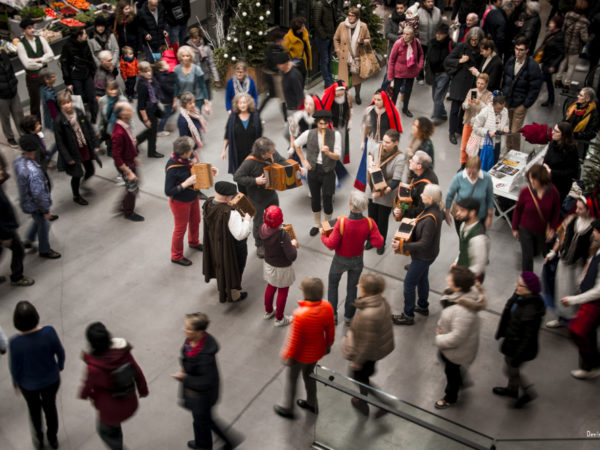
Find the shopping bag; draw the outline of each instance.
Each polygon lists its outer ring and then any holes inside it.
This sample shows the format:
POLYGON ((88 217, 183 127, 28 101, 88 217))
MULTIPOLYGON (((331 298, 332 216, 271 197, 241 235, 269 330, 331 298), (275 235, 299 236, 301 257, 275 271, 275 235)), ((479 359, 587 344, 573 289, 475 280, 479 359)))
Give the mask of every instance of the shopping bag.
POLYGON ((481 169, 484 171, 489 171, 493 167, 494 163, 494 144, 493 139, 489 135, 489 131, 485 137, 485 141, 480 153, 481 165, 481 169))
POLYGON ((74 109, 75 108, 85 112, 86 111, 84 105, 83 99, 81 95, 79 95, 71 94, 71 98, 74 109))

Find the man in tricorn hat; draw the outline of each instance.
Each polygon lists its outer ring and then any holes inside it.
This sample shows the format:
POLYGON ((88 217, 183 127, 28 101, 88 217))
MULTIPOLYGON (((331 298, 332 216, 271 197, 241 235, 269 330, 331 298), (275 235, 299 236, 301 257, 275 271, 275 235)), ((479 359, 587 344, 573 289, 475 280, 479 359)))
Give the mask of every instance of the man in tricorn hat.
POLYGON ((251 230, 251 217, 246 213, 243 218, 240 213, 228 204, 237 193, 237 188, 235 184, 230 182, 220 181, 215 183, 215 196, 207 199, 202 207, 204 216, 203 229, 203 273, 207 283, 213 278, 217 279, 220 302, 236 302, 247 298, 247 292, 241 291, 241 281, 247 258, 247 238, 251 230))
POLYGON ((304 167, 308 172, 307 177, 308 184, 311 195, 311 207, 313 212, 314 224, 310 231, 311 236, 318 234, 321 223, 321 206, 325 214, 325 220, 330 220, 333 212, 333 196, 335 189, 335 167, 342 154, 341 139, 340 133, 329 128, 332 118, 330 111, 320 110, 313 115, 318 128, 305 131, 294 141, 294 147, 304 167), (306 157, 301 148, 305 147, 306 157))
POLYGON ((19 23, 24 32, 23 38, 17 45, 17 50, 18 56, 26 72, 26 84, 30 100, 30 115, 36 115, 41 121, 40 106, 40 91, 42 81, 38 73, 54 58, 54 53, 46 40, 42 37, 35 35, 35 23, 32 19, 26 18, 19 23))

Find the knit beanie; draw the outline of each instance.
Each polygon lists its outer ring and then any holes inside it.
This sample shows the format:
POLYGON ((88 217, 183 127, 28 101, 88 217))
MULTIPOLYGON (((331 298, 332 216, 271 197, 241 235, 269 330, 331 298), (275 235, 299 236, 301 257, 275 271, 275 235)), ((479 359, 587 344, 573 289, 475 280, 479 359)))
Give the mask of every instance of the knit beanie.
POLYGON ((532 293, 539 294, 541 291, 541 286, 539 278, 534 272, 529 271, 525 271, 521 273, 521 277, 526 286, 532 293))
POLYGON ((280 208, 276 205, 272 205, 264 210, 263 220, 266 225, 271 228, 278 228, 283 222, 283 214, 280 208))

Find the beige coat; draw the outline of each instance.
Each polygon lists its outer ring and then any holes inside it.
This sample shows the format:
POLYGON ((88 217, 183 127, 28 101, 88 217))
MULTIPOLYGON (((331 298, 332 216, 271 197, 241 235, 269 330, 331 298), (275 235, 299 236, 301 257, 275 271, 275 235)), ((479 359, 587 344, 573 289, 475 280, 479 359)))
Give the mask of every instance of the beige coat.
POLYGON ((367 361, 377 361, 383 358, 393 351, 394 347, 393 326, 391 318, 391 309, 386 299, 381 295, 355 298, 356 311, 342 345, 342 350, 345 358, 361 366, 367 361))
MULTIPOLYGON (((339 61, 338 70, 338 80, 344 80, 347 84, 349 78, 348 61, 348 57, 351 47, 350 35, 344 21, 339 25, 334 36, 334 49, 339 61)), ((366 39, 370 39, 370 35, 366 23, 360 22, 357 51, 359 56, 362 54, 364 46, 360 44, 366 39)), ((352 76, 352 85, 358 85, 364 80, 354 73, 352 76)))
POLYGON ((462 105, 464 112, 463 124, 468 125, 473 125, 474 119, 484 107, 491 104, 493 99, 493 95, 490 91, 486 89, 481 95, 476 88, 471 88, 468 92, 466 97, 462 105), (473 91, 477 93, 477 99, 481 102, 478 104, 469 104, 469 100, 471 97, 473 91))

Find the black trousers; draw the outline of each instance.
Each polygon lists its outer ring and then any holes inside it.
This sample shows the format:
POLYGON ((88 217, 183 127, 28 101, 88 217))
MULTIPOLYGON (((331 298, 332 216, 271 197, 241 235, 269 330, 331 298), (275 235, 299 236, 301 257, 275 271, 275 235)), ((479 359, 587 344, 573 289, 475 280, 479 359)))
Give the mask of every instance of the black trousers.
POLYGON ((444 370, 446 375, 447 381, 445 392, 444 400, 448 403, 455 403, 457 400, 459 390, 462 384, 462 377, 461 372, 460 365, 454 363, 449 360, 440 352, 440 356, 445 366, 444 370))
POLYGON ((41 415, 43 410, 45 417, 47 429, 47 436, 49 441, 56 440, 58 429, 58 416, 56 406, 56 395, 61 381, 57 381, 56 383, 39 390, 30 391, 22 388, 20 388, 22 394, 27 404, 33 429, 38 442, 43 442, 42 418, 41 415))
POLYGON ((368 216, 372 218, 375 222, 380 232, 384 239, 384 246, 385 244, 386 238, 388 230, 389 221, 389 217, 393 208, 376 203, 372 200, 369 200, 368 207, 368 216))
POLYGON ((222 426, 212 417, 212 407, 208 406, 207 407, 194 409, 192 412, 193 419, 194 439, 196 446, 203 449, 213 449, 212 440, 212 431, 223 440, 227 446, 231 447, 233 444, 225 433, 222 426))
POLYGON ((39 120, 41 120, 40 105, 40 92, 42 80, 39 76, 34 77, 26 74, 26 86, 30 100, 30 114, 37 116, 39 120))
POLYGON ((405 78, 407 79, 399 78, 394 78, 394 85, 392 99, 393 103, 396 104, 398 96, 402 82, 405 82, 404 95, 403 106, 402 110, 407 110, 408 108, 414 82, 414 78, 405 78))
POLYGON ((147 148, 147 155, 150 157, 156 153, 156 147, 158 127, 158 119, 155 114, 155 110, 150 108, 146 110, 148 119, 150 120, 151 124, 149 128, 145 128, 140 134, 136 136, 137 144, 138 146, 147 140, 148 141, 147 148))
POLYGON ((311 208, 313 212, 321 212, 321 196, 322 198, 324 214, 331 215, 333 211, 333 195, 335 191, 335 171, 324 172, 322 164, 318 164, 310 170, 307 175, 307 180, 311 196, 311 208))
POLYGON ((522 271, 533 271, 534 264, 533 260, 536 255, 542 251, 544 255, 548 249, 548 246, 545 241, 545 234, 535 234, 520 226, 518 230, 519 236, 519 240, 522 252, 522 271))
MULTIPOLYGON (((92 159, 82 162, 85 172, 84 179, 88 179, 95 174, 95 168, 92 159)), ((72 193, 74 197, 79 197, 80 195, 79 189, 81 180, 81 177, 71 177, 71 185, 72 193)))
POLYGON ((235 244, 237 261, 240 277, 241 278, 245 269, 247 258, 248 253, 247 244, 247 239, 240 241, 235 240, 234 243, 235 244))
POLYGON ((98 419, 97 424, 97 430, 100 437, 105 444, 112 450, 123 450, 123 436, 122 429, 121 425, 110 425, 102 423, 98 419))
POLYGON ((464 113, 461 106, 462 105, 462 101, 455 100, 451 100, 451 107, 449 119, 449 134, 462 133, 462 121, 464 113))
MULTIPOLYGON (((8 239, 11 239, 11 244, 8 248, 12 251, 11 260, 11 273, 10 278, 12 282, 16 282, 23 278, 23 263, 25 254, 23 245, 17 233, 13 232, 12 236, 8 239)), ((0 256, 3 251, 3 247, 0 247, 0 256)))

